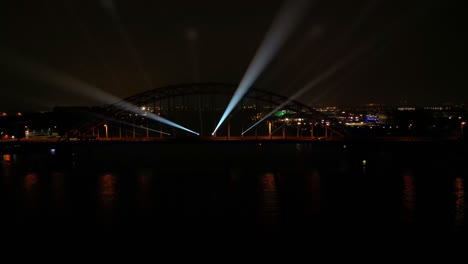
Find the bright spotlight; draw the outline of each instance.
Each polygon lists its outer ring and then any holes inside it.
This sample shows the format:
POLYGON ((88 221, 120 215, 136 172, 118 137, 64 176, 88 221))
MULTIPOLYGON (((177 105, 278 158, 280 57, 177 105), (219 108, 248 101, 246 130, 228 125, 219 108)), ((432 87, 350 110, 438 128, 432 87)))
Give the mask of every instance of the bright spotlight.
POLYGON ((258 77, 270 62, 291 34, 297 25, 305 15, 308 8, 313 1, 307 0, 298 0, 294 1, 286 1, 281 9, 282 11, 277 15, 247 70, 226 109, 213 132, 213 134, 217 131, 222 124, 251 87, 258 77))
POLYGON ((347 55, 346 57, 329 68, 324 72, 316 78, 307 83, 306 85, 294 94, 284 102, 275 108, 258 121, 253 125, 240 134, 244 135, 248 131, 265 120, 272 115, 282 109, 288 104, 292 101, 295 100, 327 78, 334 74, 334 73, 342 68, 352 60, 362 53, 368 46, 363 46, 355 52, 347 55))
POLYGON ((155 114, 141 110, 139 107, 125 101, 118 97, 108 93, 83 81, 77 79, 66 73, 58 71, 36 63, 2 52, 2 57, 8 61, 8 65, 28 74, 32 77, 36 79, 52 85, 57 88, 83 96, 105 104, 113 105, 127 111, 140 115, 146 114, 147 117, 157 121, 182 130, 198 135, 200 134, 155 114))

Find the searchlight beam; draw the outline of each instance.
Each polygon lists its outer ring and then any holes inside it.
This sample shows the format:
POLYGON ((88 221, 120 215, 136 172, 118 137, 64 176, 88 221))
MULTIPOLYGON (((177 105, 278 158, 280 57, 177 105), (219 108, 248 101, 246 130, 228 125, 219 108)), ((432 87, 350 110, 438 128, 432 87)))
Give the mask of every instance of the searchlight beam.
POLYGON ((294 30, 297 25, 305 15, 308 8, 313 1, 307 0, 298 0, 294 1, 287 1, 284 5, 281 12, 275 18, 272 25, 266 35, 241 81, 237 89, 231 99, 229 103, 212 134, 213 136, 219 128, 236 106, 241 100, 262 72, 271 61, 294 30))
POLYGON ((101 103, 113 105, 127 111, 141 115, 146 114, 147 117, 154 120, 182 130, 198 135, 200 133, 195 132, 176 123, 155 114, 141 110, 139 107, 125 101, 118 97, 108 93, 83 81, 79 80, 68 74, 47 67, 18 57, 14 57, 10 54, 6 53, 2 57, 6 58, 9 63, 7 66, 12 66, 38 80, 48 83, 60 89, 75 93, 75 94, 90 98, 101 103))

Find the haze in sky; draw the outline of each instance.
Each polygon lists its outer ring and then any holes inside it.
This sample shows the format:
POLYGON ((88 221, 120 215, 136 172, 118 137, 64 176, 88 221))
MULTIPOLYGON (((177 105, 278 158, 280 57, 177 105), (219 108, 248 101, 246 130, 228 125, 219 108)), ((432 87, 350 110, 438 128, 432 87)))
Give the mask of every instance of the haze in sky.
MULTIPOLYGON (((75 96, 48 83, 35 80, 20 70, 13 67, 15 58, 20 58, 61 71, 112 94, 122 98, 150 89, 182 83, 205 82, 239 83, 282 5, 282 1, 213 1, 76 1, 43 1, 9 0, 4 2, 0 14, 3 20, 0 27, 0 54, 4 56, 0 69, 1 90, 0 111, 25 110, 50 110, 53 106, 90 105, 96 103, 88 98, 75 96)), ((383 0, 333 1, 317 0, 301 23, 255 82, 255 87, 288 96, 292 95, 329 68, 360 47, 372 42, 367 51, 299 98, 301 102, 311 105, 380 103, 397 105, 402 99, 414 104, 467 103, 468 97, 466 74, 467 43, 463 36, 467 32, 461 1, 387 1, 383 0)))

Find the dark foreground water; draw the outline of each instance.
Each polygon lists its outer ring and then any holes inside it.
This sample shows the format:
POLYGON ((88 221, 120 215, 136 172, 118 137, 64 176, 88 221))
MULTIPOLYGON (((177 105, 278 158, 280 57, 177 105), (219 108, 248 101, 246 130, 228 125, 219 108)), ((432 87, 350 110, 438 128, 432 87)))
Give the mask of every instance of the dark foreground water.
POLYGON ((131 237, 127 242, 142 239, 156 240, 168 237, 184 239, 201 237, 206 238, 284 238, 320 241, 326 239, 384 238, 397 237, 401 240, 438 236, 465 238, 468 221, 466 151, 456 144, 422 143, 349 144, 339 143, 302 144, 288 143, 246 143, 242 144, 230 143, 148 143, 118 144, 90 143, 84 144, 45 145, 24 148, 0 157, 0 201, 2 233, 17 237, 50 237, 98 239, 115 239, 131 237))

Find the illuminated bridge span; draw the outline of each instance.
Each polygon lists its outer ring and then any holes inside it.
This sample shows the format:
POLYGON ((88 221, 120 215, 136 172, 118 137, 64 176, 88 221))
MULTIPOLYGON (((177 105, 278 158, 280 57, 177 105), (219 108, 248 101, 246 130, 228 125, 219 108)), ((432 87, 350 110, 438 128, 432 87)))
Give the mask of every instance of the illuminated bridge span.
MULTIPOLYGON (((200 133, 200 139, 207 139, 212 137, 211 132, 216 125, 237 86, 233 85, 217 83, 194 83, 158 88, 140 93, 124 99, 124 101, 138 107, 142 111, 140 115, 124 109, 117 104, 108 106, 100 110, 93 119, 81 125, 69 134, 69 137, 80 137, 104 139, 159 138, 175 138, 198 137, 183 130, 177 129, 147 117, 152 114, 157 115, 200 133)), ((287 97, 270 92, 252 88, 241 101, 218 131, 214 137, 233 139, 271 138, 269 139, 342 137, 343 133, 339 124, 311 107, 297 101, 292 101, 285 105, 276 113, 257 126, 241 136, 243 132, 275 108, 287 101, 287 97)))

